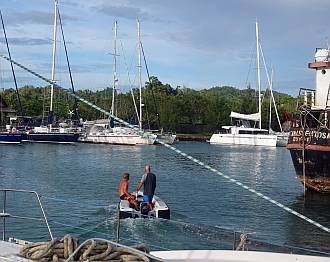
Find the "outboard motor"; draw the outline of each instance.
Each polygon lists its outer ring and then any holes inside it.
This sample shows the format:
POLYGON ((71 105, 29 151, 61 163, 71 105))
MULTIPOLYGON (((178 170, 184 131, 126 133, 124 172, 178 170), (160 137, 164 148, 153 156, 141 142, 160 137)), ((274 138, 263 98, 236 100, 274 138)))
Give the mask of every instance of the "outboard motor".
POLYGON ((140 211, 143 216, 148 216, 148 212, 151 210, 148 208, 148 206, 147 202, 142 202, 140 206, 140 211))

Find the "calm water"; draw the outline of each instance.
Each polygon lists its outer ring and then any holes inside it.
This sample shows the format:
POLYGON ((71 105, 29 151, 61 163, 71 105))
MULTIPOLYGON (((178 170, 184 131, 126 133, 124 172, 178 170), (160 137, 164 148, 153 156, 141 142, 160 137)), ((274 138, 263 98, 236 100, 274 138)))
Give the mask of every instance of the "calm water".
MULTIPOLYGON (((137 219, 123 220, 121 224, 121 237, 124 242, 131 241, 147 242, 155 249, 232 248, 233 231, 254 232, 253 238, 269 243, 289 245, 330 251, 330 235, 259 198, 233 184, 161 146, 118 146, 83 144, 70 145, 24 144, 17 146, 0 146, 0 187, 9 188, 34 190, 40 193, 55 236, 60 237, 69 232, 81 238, 100 237, 115 239, 115 229, 118 203, 117 188, 122 173, 127 171, 131 174, 130 189, 134 191, 146 163, 150 163, 157 176, 157 193, 171 208, 172 221, 137 219)), ((330 228, 330 197, 311 193, 304 197, 302 185, 296 179, 288 150, 284 148, 277 148, 218 146, 195 142, 178 142, 177 147, 228 175, 298 211, 330 228)), ((12 220, 8 223, 8 235, 31 240, 44 239, 48 237, 46 228, 41 223, 12 220)), ((26 215, 41 216, 33 197, 17 193, 8 196, 8 211, 16 215, 26 215)))

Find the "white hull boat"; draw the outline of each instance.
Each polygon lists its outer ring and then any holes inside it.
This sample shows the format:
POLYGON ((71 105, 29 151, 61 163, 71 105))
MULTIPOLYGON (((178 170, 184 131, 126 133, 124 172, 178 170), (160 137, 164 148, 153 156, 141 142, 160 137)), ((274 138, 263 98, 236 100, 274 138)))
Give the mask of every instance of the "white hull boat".
MULTIPOLYGON (((260 73, 260 49, 258 24, 256 21, 256 25, 257 69, 258 101, 258 112, 253 114, 242 114, 234 112, 231 112, 230 117, 232 120, 232 126, 223 126, 222 128, 224 132, 214 133, 210 139, 210 143, 219 144, 247 145, 254 146, 266 146, 270 147, 283 146, 287 143, 287 136, 282 132, 279 134, 270 134, 271 129, 269 125, 269 130, 262 129, 262 116, 261 112, 262 108, 261 80, 260 73)), ((270 98, 271 98, 270 104, 273 101, 278 122, 282 131, 281 122, 280 124, 272 89, 272 80, 269 76, 263 53, 261 52, 269 86, 271 94, 270 98)), ((269 123, 271 125, 271 106, 270 105, 269 123)))
POLYGON ((80 139, 81 142, 92 143, 112 144, 117 145, 131 145, 146 144, 150 145, 155 143, 156 136, 151 134, 146 134, 145 137, 135 133, 131 129, 124 127, 119 127, 109 128, 109 129, 99 125, 95 125, 83 136, 80 139))
POLYGON ((154 196, 152 201, 154 205, 154 209, 153 210, 149 210, 147 206, 147 203, 143 201, 143 193, 140 191, 137 196, 136 200, 140 209, 139 211, 135 210, 133 205, 132 207, 128 201, 129 200, 121 200, 119 206, 119 215, 120 219, 129 218, 152 218, 156 217, 157 218, 170 219, 170 210, 169 208, 164 201, 161 200, 158 196, 154 196))
POLYGON ((261 146, 276 147, 277 143, 277 136, 275 135, 268 134, 268 130, 253 128, 240 127, 232 126, 224 126, 223 129, 228 131, 225 133, 217 133, 212 135, 210 139, 210 144, 221 144, 242 145, 261 146))
POLYGON ((289 133, 285 132, 280 132, 282 133, 275 133, 276 136, 277 134, 277 146, 280 147, 286 147, 288 143, 288 137, 289 133))
POLYGON ((318 262, 329 261, 329 257, 312 256, 291 254, 279 253, 266 252, 248 251, 241 251, 219 250, 176 250, 174 251, 159 251, 151 252, 152 255, 160 258, 170 262, 183 262, 187 261, 194 262, 205 262, 209 261, 216 262, 220 261, 233 262, 265 262, 263 261, 272 262, 284 261, 289 262, 318 262))
POLYGON ((157 134, 157 138, 156 143, 162 142, 166 144, 174 144, 174 143, 176 139, 176 135, 170 134, 157 134))

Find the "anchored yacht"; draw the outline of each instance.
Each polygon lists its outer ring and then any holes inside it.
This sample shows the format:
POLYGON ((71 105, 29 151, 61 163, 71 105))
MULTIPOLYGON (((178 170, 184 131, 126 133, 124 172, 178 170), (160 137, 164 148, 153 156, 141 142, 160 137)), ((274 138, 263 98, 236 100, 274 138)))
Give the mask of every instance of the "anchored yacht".
POLYGON ((210 139, 210 143, 215 144, 227 144, 244 145, 261 146, 265 146, 276 147, 277 141, 277 136, 269 134, 269 130, 259 128, 251 127, 251 122, 256 123, 259 121, 259 113, 248 115, 240 114, 232 111, 230 116, 236 125, 228 126, 222 126, 222 130, 218 133, 213 134, 210 139))

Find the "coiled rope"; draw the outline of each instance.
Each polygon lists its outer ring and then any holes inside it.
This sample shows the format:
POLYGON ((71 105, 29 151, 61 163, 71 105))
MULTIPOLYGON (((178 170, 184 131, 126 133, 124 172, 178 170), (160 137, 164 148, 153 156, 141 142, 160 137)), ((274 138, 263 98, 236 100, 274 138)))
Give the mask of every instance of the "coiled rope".
POLYGON ((118 244, 105 239, 99 238, 88 239, 80 245, 78 240, 70 235, 66 235, 60 240, 55 239, 47 242, 38 242, 25 245, 18 255, 27 259, 42 261, 51 261, 55 262, 64 261, 114 261, 112 262, 140 261, 149 262, 150 258, 154 261, 162 261, 154 256, 149 255, 150 250, 149 247, 142 243, 130 247, 118 244))
MULTIPOLYGON (((184 157, 207 169, 242 188, 257 196, 262 198, 267 201, 290 213, 311 224, 328 233, 330 233, 330 228, 326 227, 319 223, 294 210, 271 198, 265 195, 229 176, 224 174, 223 173, 193 157, 170 145, 166 144, 160 140, 156 139, 158 143, 159 143, 171 150, 184 157)), ((64 88, 58 85, 54 82, 27 68, 4 55, 0 54, 0 57, 12 63, 26 71, 50 84, 55 85, 53 86, 62 90, 71 96, 88 105, 104 114, 125 125, 129 127, 143 137, 148 138, 150 137, 150 134, 146 133, 142 130, 117 117, 112 114, 81 97, 67 89, 64 88)))

